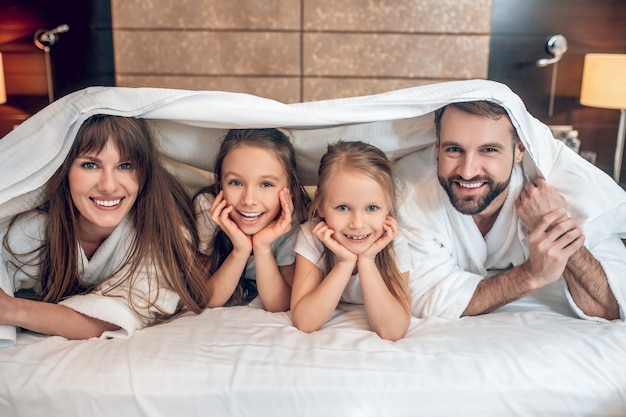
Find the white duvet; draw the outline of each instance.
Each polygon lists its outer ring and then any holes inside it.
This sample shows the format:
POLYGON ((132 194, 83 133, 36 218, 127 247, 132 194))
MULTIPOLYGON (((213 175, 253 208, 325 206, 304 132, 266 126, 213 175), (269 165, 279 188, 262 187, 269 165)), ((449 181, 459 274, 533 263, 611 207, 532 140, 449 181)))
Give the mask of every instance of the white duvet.
MULTIPOLYGON (((626 331, 624 327, 573 318, 565 300, 554 298, 534 299, 530 297, 487 315, 454 320, 413 318, 406 338, 394 343, 380 339, 368 328, 362 307, 342 307, 324 328, 312 334, 304 334, 291 325, 288 313, 270 313, 251 307, 216 308, 137 332, 125 339, 74 341, 17 331, 17 345, 0 350, 0 416, 459 416, 617 416, 626 414, 626 331)), ((551 185, 573 198, 570 207, 584 223, 586 238, 596 241, 617 232, 626 238, 626 198, 612 180, 552 139, 548 128, 528 114, 518 97, 499 83, 478 80, 437 84, 364 97, 287 105, 246 94, 155 89, 91 88, 64 97, 29 119, 0 141, 0 234, 4 234, 9 217, 37 204, 40 188, 63 160, 82 121, 97 112, 156 119, 164 149, 177 173, 193 188, 209 180, 213 156, 226 129, 234 127, 282 127, 292 130, 305 182, 314 184, 317 164, 327 145, 339 139, 369 141, 396 158, 423 151, 434 141, 432 111, 451 101, 496 99, 506 107, 528 151, 524 161, 524 172, 549 177, 551 185), (613 193, 605 198, 594 192, 599 187, 608 187, 613 193), (563 175, 552 173, 557 164, 567 167, 563 175)))

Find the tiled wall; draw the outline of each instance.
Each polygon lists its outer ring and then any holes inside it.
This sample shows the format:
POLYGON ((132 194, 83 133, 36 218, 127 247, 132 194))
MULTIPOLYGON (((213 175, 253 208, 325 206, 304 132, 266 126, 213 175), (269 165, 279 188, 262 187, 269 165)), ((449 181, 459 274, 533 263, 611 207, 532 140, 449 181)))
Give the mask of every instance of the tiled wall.
POLYGON ((111 0, 112 22, 117 86, 143 86, 245 92, 286 102, 309 101, 379 93, 389 90, 454 79, 487 78, 492 0, 184 0, 111 0))

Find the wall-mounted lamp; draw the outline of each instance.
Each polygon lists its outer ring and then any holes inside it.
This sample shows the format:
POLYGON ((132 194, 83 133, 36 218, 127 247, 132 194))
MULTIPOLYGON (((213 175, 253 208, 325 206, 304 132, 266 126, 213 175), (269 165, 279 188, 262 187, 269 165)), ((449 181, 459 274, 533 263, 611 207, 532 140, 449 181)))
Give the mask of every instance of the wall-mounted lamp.
POLYGON ((6 89, 4 75, 4 71, 3 64, 2 55, 0 52, 0 104, 6 103, 7 99, 6 93, 6 89))
POLYGON ((539 67, 545 67, 553 64, 552 74, 549 107, 548 116, 552 118, 553 114, 555 93, 556 87, 557 71, 558 63, 568 49, 567 38, 560 34, 550 36, 546 41, 545 46, 545 51, 553 57, 540 59, 535 63, 539 67))
POLYGON ((581 88, 580 103, 587 106, 620 110, 620 117, 614 163, 614 180, 619 183, 624 143, 624 137, 626 125, 626 54, 607 54, 591 53, 585 55, 581 88))
POLYGON ((68 32, 70 27, 66 24, 62 24, 51 30, 41 29, 37 30, 34 35, 34 44, 40 49, 44 51, 45 57, 46 72, 49 104, 54 100, 54 94, 50 56, 50 47, 58 41, 58 34, 68 32))

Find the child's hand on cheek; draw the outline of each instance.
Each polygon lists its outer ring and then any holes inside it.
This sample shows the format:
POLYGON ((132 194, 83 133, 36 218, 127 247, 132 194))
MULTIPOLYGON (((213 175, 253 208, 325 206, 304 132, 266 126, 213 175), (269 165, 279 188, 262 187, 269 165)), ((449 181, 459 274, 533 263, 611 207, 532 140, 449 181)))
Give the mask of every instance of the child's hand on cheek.
POLYGON ((396 220, 390 216, 387 216, 385 221, 383 224, 383 229, 384 233, 365 251, 359 255, 359 258, 375 258, 378 253, 385 248, 388 244, 392 242, 394 238, 399 234, 399 229, 396 220))
POLYGON ((289 189, 285 187, 279 191, 279 198, 281 206, 281 211, 278 217, 255 235, 253 237, 253 244, 255 248, 265 246, 269 247, 276 239, 288 232, 291 228, 293 205, 289 189))
POLYGON ((335 232, 333 229, 329 228, 325 221, 321 221, 313 228, 313 234, 324 243, 325 246, 335 254, 339 262, 356 262, 357 256, 340 243, 333 237, 335 232))
POLYGON ((230 218, 230 214, 234 209, 233 205, 229 205, 223 196, 223 191, 220 191, 216 197, 211 207, 211 220, 219 226, 226 234, 232 242, 234 249, 244 250, 245 251, 252 252, 252 242, 251 238, 242 232, 234 221, 230 218))

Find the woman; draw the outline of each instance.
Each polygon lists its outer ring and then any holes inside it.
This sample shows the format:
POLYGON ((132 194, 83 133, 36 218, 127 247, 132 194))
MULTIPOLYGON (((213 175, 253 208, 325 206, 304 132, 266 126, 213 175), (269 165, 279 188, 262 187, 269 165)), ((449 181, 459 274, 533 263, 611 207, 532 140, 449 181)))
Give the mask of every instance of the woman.
POLYGON ((15 290, 32 289, 35 295, 34 299, 14 298, 0 290, 0 324, 17 326, 41 333, 79 339, 101 336, 130 335, 136 330, 168 319, 186 311, 200 312, 205 306, 207 298, 202 270, 196 256, 197 240, 190 200, 181 184, 165 169, 146 120, 106 115, 95 115, 82 124, 66 159, 45 185, 45 202, 37 208, 17 216, 13 219, 3 240, 3 264, 15 290))

